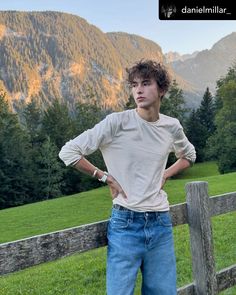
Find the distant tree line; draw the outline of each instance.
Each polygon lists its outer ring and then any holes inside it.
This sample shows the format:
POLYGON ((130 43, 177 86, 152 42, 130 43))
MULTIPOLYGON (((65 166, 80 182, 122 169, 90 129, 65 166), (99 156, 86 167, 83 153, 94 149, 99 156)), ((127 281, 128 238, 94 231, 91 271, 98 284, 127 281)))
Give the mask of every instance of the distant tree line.
MULTIPOLYGON (((20 114, 12 113, 5 98, 5 94, 1 92, 0 97, 0 208, 5 208, 57 197, 63 195, 67 195, 97 187, 102 184, 72 168, 66 168, 64 164, 58 157, 59 151, 65 142, 81 133, 85 130, 92 127, 106 116, 109 111, 105 111, 94 104, 92 105, 78 103, 75 110, 72 114, 66 104, 55 100, 52 104, 46 111, 42 111, 34 100, 24 106, 20 114)), ((88 157, 94 164, 102 169, 106 169, 99 151, 88 157)))
POLYGON ((218 169, 221 174, 236 171, 236 159, 235 155, 236 151, 236 64, 233 67, 229 69, 225 77, 223 77, 217 81, 217 87, 215 97, 213 98, 208 88, 207 88, 200 106, 197 110, 192 110, 192 111, 186 123, 187 135, 196 148, 198 162, 202 162, 208 160, 216 160, 218 165, 218 169))
MULTIPOLYGON (((55 99, 47 110, 42 110, 34 99, 28 104, 23 105, 21 110, 17 115, 11 111, 5 98, 5 93, 0 93, 0 208, 6 208, 71 194, 97 187, 102 184, 70 167, 66 167, 58 157, 58 153, 65 142, 92 127, 112 111, 99 108, 95 100, 92 104, 82 103, 77 103, 75 110, 72 113, 67 104, 55 99)), ((199 108, 195 110, 187 110, 185 106, 183 92, 174 80, 168 93, 164 99, 161 108, 161 112, 178 118, 184 127, 186 135, 196 148, 198 162, 209 160, 217 160, 220 173, 236 171, 236 65, 228 70, 227 75, 217 81, 217 90, 214 98, 207 87, 199 108)), ((102 170, 106 168, 99 150, 87 158, 102 170)), ((124 109, 136 107, 131 96, 124 109)), ((175 160, 172 154, 168 162, 168 166, 175 160)))

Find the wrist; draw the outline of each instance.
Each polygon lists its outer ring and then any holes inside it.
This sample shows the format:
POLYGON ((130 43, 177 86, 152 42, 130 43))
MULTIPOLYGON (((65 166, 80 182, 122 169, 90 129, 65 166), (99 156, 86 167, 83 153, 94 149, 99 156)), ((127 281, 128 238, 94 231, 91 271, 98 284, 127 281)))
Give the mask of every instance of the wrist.
POLYGON ((96 167, 95 168, 95 169, 92 173, 92 177, 98 179, 96 180, 100 180, 100 182, 103 176, 104 176, 105 172, 101 170, 96 167))
POLYGON ((171 176, 167 173, 169 172, 164 172, 163 178, 166 180, 170 178, 171 176))
POLYGON ((102 171, 102 176, 98 178, 99 181, 105 183, 107 183, 108 173, 109 172, 104 171, 103 173, 102 171))
POLYGON ((99 169, 97 173, 96 172, 96 176, 97 180, 102 178, 103 174, 104 176, 104 171, 103 171, 99 169))

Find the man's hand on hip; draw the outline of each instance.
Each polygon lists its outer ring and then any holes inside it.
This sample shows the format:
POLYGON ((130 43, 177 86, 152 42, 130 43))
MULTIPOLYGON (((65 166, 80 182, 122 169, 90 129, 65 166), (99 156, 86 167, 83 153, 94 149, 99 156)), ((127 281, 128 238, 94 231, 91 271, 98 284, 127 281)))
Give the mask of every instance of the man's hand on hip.
POLYGON ((115 179, 114 177, 109 174, 107 178, 107 183, 110 188, 111 193, 112 197, 112 199, 115 199, 120 193, 125 198, 127 198, 127 195, 126 194, 120 185, 115 179))

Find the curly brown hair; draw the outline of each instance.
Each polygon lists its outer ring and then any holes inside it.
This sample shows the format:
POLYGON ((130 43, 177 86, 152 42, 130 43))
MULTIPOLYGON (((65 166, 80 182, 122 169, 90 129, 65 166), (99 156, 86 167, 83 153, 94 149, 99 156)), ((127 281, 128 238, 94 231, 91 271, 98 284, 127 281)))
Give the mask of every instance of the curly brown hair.
POLYGON ((156 82, 159 88, 164 91, 165 94, 168 90, 170 83, 171 82, 170 77, 166 69, 163 65, 152 60, 144 60, 142 59, 134 64, 131 68, 126 68, 126 71, 128 75, 127 80, 130 86, 132 84, 135 78, 149 79, 153 78, 156 82))

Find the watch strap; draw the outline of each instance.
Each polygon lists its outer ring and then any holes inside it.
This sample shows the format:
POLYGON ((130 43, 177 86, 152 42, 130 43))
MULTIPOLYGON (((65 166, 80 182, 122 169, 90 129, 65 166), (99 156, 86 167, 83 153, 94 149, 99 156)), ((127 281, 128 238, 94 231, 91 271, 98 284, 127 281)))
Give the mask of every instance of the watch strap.
POLYGON ((103 178, 97 179, 101 182, 106 183, 107 177, 108 177, 108 173, 105 171, 102 177, 103 178))

